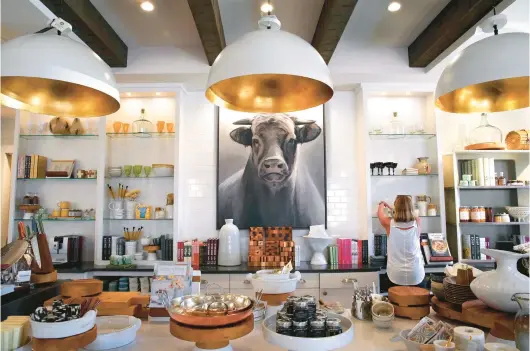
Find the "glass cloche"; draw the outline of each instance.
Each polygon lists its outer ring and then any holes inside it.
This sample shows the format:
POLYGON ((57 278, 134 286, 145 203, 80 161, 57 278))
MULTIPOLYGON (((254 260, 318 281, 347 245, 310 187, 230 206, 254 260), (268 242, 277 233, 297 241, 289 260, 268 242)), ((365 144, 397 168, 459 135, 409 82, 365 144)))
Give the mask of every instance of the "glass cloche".
POLYGON ((394 134, 398 136, 395 137, 403 137, 405 133, 405 128, 404 124, 400 119, 397 112, 393 112, 393 115, 391 120, 387 128, 388 132, 386 133, 390 134, 394 134))
POLYGON ((482 112, 480 125, 471 131, 469 135, 469 144, 475 145, 478 144, 488 144, 502 146, 503 141, 502 136, 502 131, 498 128, 492 125, 488 122, 487 114, 482 112))
POLYGON ((145 109, 141 109, 141 113, 140 118, 132 123, 133 131, 133 133, 137 134, 139 136, 149 136, 153 129, 153 123, 146 119, 145 114, 145 109))

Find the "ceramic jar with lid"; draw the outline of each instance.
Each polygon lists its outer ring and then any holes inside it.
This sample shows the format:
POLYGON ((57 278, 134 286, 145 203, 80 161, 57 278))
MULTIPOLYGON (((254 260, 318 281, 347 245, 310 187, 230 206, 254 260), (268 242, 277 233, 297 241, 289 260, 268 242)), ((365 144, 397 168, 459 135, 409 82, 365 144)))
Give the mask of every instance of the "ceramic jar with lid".
POLYGON ((482 220, 481 219, 480 210, 478 206, 473 206, 471 209, 471 215, 470 213, 471 222, 478 223, 482 220))
POLYGON ((427 208, 427 216, 437 216, 437 209, 435 204, 429 204, 427 208))
POLYGON ((459 210, 459 216, 460 222, 465 223, 470 222, 470 208, 466 206, 461 206, 459 210))

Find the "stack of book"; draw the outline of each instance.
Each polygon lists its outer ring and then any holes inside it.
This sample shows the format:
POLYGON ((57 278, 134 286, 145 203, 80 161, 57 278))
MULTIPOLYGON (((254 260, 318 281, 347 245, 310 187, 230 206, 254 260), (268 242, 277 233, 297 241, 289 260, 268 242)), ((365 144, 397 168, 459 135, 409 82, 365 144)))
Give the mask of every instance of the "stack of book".
POLYGON ((443 233, 422 233, 420 236, 420 241, 422 252, 423 257, 426 265, 438 265, 443 266, 453 263, 453 258, 451 255, 447 241, 443 233))
POLYGON ((352 264, 352 240, 350 239, 342 239, 338 238, 340 239, 336 239, 336 244, 338 253, 337 254, 337 258, 338 264, 352 264))
POLYGON ((17 172, 17 178, 25 178, 29 179, 40 178, 45 178, 46 174, 47 166, 47 158, 43 156, 37 155, 18 155, 17 172))
POLYGON ((418 169, 414 168, 406 168, 402 171, 402 175, 406 175, 404 176, 411 175, 418 175, 418 169))
POLYGON ((477 235, 473 234, 462 235, 462 241, 463 259, 480 260, 490 260, 491 257, 481 253, 480 250, 484 248, 490 248, 490 238, 486 237, 481 237, 477 235))
POLYGON ((374 237, 374 252, 375 256, 387 256, 387 235, 385 234, 375 234, 374 237))
POLYGON ((192 241, 182 241, 177 243, 177 261, 182 262, 191 263, 195 267, 217 265, 218 259, 219 238, 211 238, 204 241, 200 241, 196 239, 192 241))
POLYGON ((173 241, 172 237, 164 235, 161 235, 160 238, 161 255, 161 259, 164 261, 172 261, 173 259, 173 241))
POLYGON ((337 245, 329 245, 328 248, 329 264, 332 265, 338 265, 338 249, 337 245))
POLYGON ((467 174, 471 175, 473 180, 476 180, 478 186, 495 186, 495 175, 494 158, 476 158, 478 159, 462 161, 460 164, 460 170, 461 174, 467 174))

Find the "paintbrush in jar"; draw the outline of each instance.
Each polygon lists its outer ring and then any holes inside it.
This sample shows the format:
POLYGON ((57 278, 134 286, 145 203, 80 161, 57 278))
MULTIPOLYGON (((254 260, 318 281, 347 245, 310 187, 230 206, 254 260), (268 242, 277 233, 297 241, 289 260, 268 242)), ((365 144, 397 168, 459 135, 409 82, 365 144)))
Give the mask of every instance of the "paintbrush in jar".
POLYGON ((113 192, 112 188, 110 184, 107 184, 108 187, 108 191, 113 200, 117 199, 115 197, 114 190, 113 192))

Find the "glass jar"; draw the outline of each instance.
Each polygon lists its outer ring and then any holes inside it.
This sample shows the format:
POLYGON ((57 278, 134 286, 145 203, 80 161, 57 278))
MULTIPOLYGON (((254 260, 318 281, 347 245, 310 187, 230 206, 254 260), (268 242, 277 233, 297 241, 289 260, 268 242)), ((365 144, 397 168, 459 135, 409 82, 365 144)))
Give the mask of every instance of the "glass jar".
POLYGON ((141 109, 141 112, 140 119, 136 120, 132 123, 133 131, 133 133, 140 134, 147 134, 151 133, 153 129, 153 125, 152 122, 148 121, 145 116, 145 109, 141 109))
POLYGON ((326 327, 327 331, 326 335, 329 336, 333 336, 338 335, 342 333, 342 329, 340 324, 340 320, 337 318, 328 318, 326 322, 326 327))
POLYGON ((474 129, 470 132, 469 141, 470 144, 477 144, 488 143, 503 144, 502 131, 498 128, 490 124, 489 123, 486 113, 482 113, 481 118, 480 125, 474 129))
POLYGON ((479 223, 481 219, 480 210, 478 206, 473 206, 471 209, 471 222, 478 223, 479 223))
POLYGON ((495 214, 494 217, 494 222, 498 223, 502 223, 503 221, 503 215, 501 214, 495 214))
POLYGON ((493 222, 494 220, 493 210, 492 207, 487 207, 485 208, 486 214, 486 222, 493 222))
POLYGON ((299 300, 299 297, 295 296, 288 296, 285 305, 287 315, 288 314, 293 315, 294 313, 294 306, 295 302, 299 300))
POLYGON ((389 133, 387 134, 397 134, 401 137, 405 134, 405 130, 403 122, 399 119, 398 114, 397 112, 393 112, 393 116, 389 124, 389 133))
POLYGON ((326 323, 324 319, 313 319, 315 320, 311 320, 310 324, 309 337, 315 337, 317 338, 322 337, 326 337, 326 330, 325 323, 326 323))
POLYGON ((459 214, 460 222, 461 222, 465 223, 470 222, 470 208, 466 206, 461 206, 459 210, 459 214))
POLYGON ((307 305, 309 317, 310 319, 314 319, 316 315, 316 300, 314 296, 308 295, 306 295, 301 298, 308 303, 307 304, 307 305))
POLYGON ((502 215, 501 213, 502 218, 502 222, 505 223, 510 223, 510 218, 508 214, 507 213, 503 213, 502 215))
POLYGON ((155 210, 155 219, 164 219, 165 217, 165 212, 164 208, 160 207, 156 207, 155 210))
POLYGON ((22 203, 25 205, 30 205, 32 202, 33 198, 32 194, 28 193, 26 193, 26 194, 23 198, 22 203))
POLYGON ((292 321, 292 335, 295 337, 308 337, 308 324, 307 320, 305 321, 292 321))
POLYGON ((321 309, 317 309, 316 312, 316 318, 318 319, 322 319, 326 320, 327 319, 327 315, 326 311, 325 311, 321 309))
POLYGON ((307 321, 309 318, 309 313, 308 304, 306 300, 300 299, 295 302, 294 307, 293 319, 296 321, 307 321))
POLYGON ((36 192, 32 194, 31 203, 31 204, 35 205, 39 205, 40 201, 38 194, 36 192))
POLYGON ((517 293, 512 296, 512 301, 516 301, 520 308, 515 317, 514 326, 515 337, 515 341, 516 347, 520 350, 530 350, 530 336, 529 332, 530 326, 530 319, 529 302, 530 294, 526 293, 517 293))
POLYGON ((284 319, 280 318, 277 318, 276 323, 276 332, 279 334, 291 336, 292 334, 292 322, 289 320, 284 319))
POLYGON ((437 209, 435 204, 429 204, 427 208, 427 216, 437 216, 437 209))
POLYGON ((485 207, 481 206, 479 206, 479 216, 480 220, 478 221, 482 222, 486 222, 486 214, 485 207))

